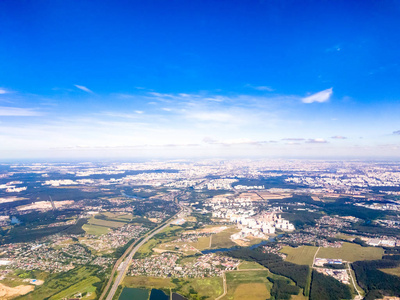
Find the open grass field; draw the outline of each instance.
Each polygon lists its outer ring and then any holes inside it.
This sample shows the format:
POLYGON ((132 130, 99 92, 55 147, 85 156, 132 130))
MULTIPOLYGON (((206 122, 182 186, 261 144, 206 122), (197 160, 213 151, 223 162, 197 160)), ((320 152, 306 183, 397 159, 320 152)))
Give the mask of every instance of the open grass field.
POLYGON ((389 274, 393 275, 398 276, 400 277, 400 267, 395 267, 397 268, 380 269, 379 270, 388 274, 389 274))
MULTIPOLYGON (((279 251, 282 253, 287 254, 286 261, 301 265, 307 265, 311 266, 313 263, 313 258, 318 248, 317 247, 309 246, 302 246, 295 248, 289 246, 285 246, 279 251)), ((317 256, 319 257, 319 256, 320 251, 317 256)))
POLYGON ((234 271, 226 273, 227 293, 222 299, 224 300, 255 299, 266 299, 270 298, 270 292, 269 292, 272 287, 272 283, 267 279, 267 276, 271 276, 271 273, 267 270, 262 270, 258 271, 234 271))
POLYGON ((107 220, 112 221, 126 222, 126 223, 131 221, 134 217, 132 214, 122 213, 124 214, 119 213, 105 212, 101 214, 105 215, 107 218, 107 220))
POLYGON ((362 260, 372 260, 381 259, 384 252, 383 248, 375 247, 363 247, 357 244, 349 243, 343 243, 343 246, 340 248, 320 248, 319 253, 318 251, 317 257, 322 258, 329 258, 333 259, 336 258, 351 262, 362 260))
POLYGON ((192 246, 201 251, 209 248, 210 242, 210 238, 209 236, 206 236, 198 238, 198 241, 194 243, 190 243, 192 246))
POLYGON ((232 247, 236 245, 230 238, 231 235, 236 233, 240 231, 240 230, 235 227, 237 226, 231 226, 223 231, 212 235, 212 241, 211 248, 227 248, 232 247))
POLYGON ((214 299, 223 293, 223 285, 221 277, 212 277, 208 278, 200 278, 190 279, 186 280, 184 284, 180 287, 178 293, 188 294, 191 288, 195 290, 200 297, 200 298, 205 297, 205 299, 214 299))
POLYGON ((51 297, 50 300, 55 300, 67 298, 73 298, 74 295, 78 293, 87 293, 88 296, 85 297, 85 299, 96 299, 96 287, 93 286, 93 284, 100 281, 100 279, 94 276, 91 276, 77 283, 66 289, 51 297))
POLYGON ((123 222, 110 221, 101 219, 91 218, 88 222, 88 224, 102 226, 112 228, 116 228, 121 227, 125 225, 125 223, 123 222))
POLYGON ((145 243, 138 251, 135 255, 135 257, 140 256, 147 256, 151 254, 152 254, 153 251, 151 250, 154 248, 159 244, 159 241, 156 239, 151 239, 145 243))
POLYGON ((255 262, 253 262, 243 261, 238 267, 239 270, 255 270, 262 269, 266 270, 267 269, 263 266, 255 262))
POLYGON ((108 228, 103 226, 99 226, 90 224, 86 224, 82 226, 82 229, 88 234, 96 235, 100 235, 108 233, 111 230, 108 228))
POLYGON ((244 283, 238 285, 233 295, 233 299, 238 299, 259 300, 265 300, 267 296, 268 298, 269 296, 269 291, 264 283, 244 283))
MULTIPOLYGON (((98 268, 86 266, 76 268, 64 273, 50 275, 47 280, 43 285, 36 287, 34 291, 23 296, 19 299, 29 300, 44 299, 49 299, 54 296, 75 286, 81 288, 86 288, 90 289, 91 285, 97 281, 93 281, 90 283, 85 282, 86 280, 93 277, 97 278, 98 282, 101 280, 94 276, 98 270, 98 268)), ((63 299, 61 298, 51 298, 54 299, 63 299)))
POLYGON ((136 276, 132 277, 130 276, 126 276, 123 281, 123 286, 131 288, 140 288, 138 287, 161 289, 175 288, 177 286, 171 282, 171 279, 167 278, 159 278, 143 276, 136 276))
POLYGON ((298 295, 292 295, 290 299, 291 300, 306 300, 310 299, 306 296, 304 296, 302 291, 302 289, 298 295))

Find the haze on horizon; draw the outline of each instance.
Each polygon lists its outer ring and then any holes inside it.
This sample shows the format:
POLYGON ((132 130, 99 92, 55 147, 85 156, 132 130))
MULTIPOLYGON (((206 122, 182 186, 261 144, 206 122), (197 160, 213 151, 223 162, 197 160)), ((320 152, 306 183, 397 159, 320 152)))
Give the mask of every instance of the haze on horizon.
POLYGON ((400 158, 400 92, 399 87, 400 1, 233 1, 88 1, 38 1, 26 2, 5 0, 0 2, 0 159, 60 158, 213 157, 246 157, 373 158, 400 158))

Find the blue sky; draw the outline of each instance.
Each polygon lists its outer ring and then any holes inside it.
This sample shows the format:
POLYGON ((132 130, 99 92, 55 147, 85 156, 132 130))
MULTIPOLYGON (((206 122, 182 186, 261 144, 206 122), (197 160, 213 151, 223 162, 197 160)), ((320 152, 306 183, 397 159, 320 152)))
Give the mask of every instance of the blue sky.
POLYGON ((0 4, 0 152, 1 158, 156 157, 365 157, 384 158, 400 156, 400 83, 400 51, 400 1, 394 1, 76 1, 24 1, 2 0, 0 4))

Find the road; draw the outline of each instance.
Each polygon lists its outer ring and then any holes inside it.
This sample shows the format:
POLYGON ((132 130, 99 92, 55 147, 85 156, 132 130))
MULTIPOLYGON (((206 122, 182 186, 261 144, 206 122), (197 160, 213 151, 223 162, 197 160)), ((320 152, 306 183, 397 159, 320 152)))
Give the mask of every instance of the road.
MULTIPOLYGON (((134 247, 127 257, 118 268, 119 270, 118 274, 115 280, 107 297, 106 296, 106 300, 112 300, 120 284, 126 273, 130 263, 132 259, 135 254, 139 249, 141 247, 155 235, 159 233, 173 222, 175 221, 175 218, 172 218, 171 220, 161 227, 154 231, 149 235, 147 236, 139 243, 134 247)), ((179 215, 184 209, 183 210, 182 206, 180 212, 176 214, 179 215)))
POLYGON ((218 300, 222 298, 227 294, 227 290, 226 277, 225 272, 223 272, 223 287, 224 291, 223 294, 216 298, 214 299, 217 300, 218 300))
POLYGON ((355 299, 362 299, 362 297, 359 291, 356 286, 355 282, 353 278, 350 266, 350 265, 347 261, 349 275, 352 281, 354 288, 358 294, 355 299))

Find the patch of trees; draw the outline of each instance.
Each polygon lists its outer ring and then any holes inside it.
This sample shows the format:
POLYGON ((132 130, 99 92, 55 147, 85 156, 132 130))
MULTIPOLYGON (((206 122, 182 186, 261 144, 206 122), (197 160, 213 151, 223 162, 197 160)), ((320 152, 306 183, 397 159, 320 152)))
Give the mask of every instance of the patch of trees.
POLYGON ((382 259, 384 260, 364 261, 359 261, 352 263, 352 267, 355 272, 356 278, 361 288, 362 288, 368 292, 367 296, 372 297, 371 295, 374 295, 379 292, 380 293, 395 296, 400 296, 400 281, 398 277, 393 275, 387 274, 377 269, 388 268, 392 268, 396 267, 400 264, 400 260, 382 259))
POLYGON ((354 243, 359 245, 363 247, 367 247, 369 246, 365 241, 358 237, 354 239, 353 242, 354 243))
POLYGON ((193 213, 191 214, 194 218, 195 216, 197 220, 200 224, 200 222, 204 224, 209 224, 213 223, 211 219, 211 214, 203 214, 191 212, 193 213))
POLYGON ((239 249, 227 252, 230 256, 241 259, 249 261, 255 261, 269 269, 273 273, 290 278, 292 280, 296 283, 297 286, 304 289, 306 287, 308 274, 309 274, 309 266, 305 265, 299 265, 284 261, 283 261, 281 257, 275 254, 268 253, 264 253, 259 249, 240 248, 242 249, 239 249))
POLYGON ((324 299, 329 300, 352 299, 350 288, 346 285, 340 282, 332 277, 324 275, 314 270, 312 272, 312 279, 310 296, 310 300, 317 300, 324 299))
POLYGON ((341 263, 343 264, 331 264, 328 263, 324 264, 325 269, 326 268, 333 269, 346 269, 346 268, 345 264, 341 263))
POLYGON ((294 224, 297 229, 301 229, 305 227, 306 226, 313 226, 316 224, 315 220, 320 218, 323 214, 319 213, 304 211, 294 211, 293 209, 293 213, 282 213, 282 217, 288 220, 292 223, 294 224))
POLYGON ((271 295, 271 299, 278 300, 288 300, 290 299, 292 295, 296 295, 300 292, 300 288, 294 285, 291 285, 289 280, 279 279, 274 279, 270 277, 267 277, 269 281, 273 283, 273 285, 270 293, 271 295))
POLYGON ((53 227, 47 227, 38 229, 34 229, 24 228, 19 226, 12 228, 8 234, 4 237, 3 242, 6 243, 10 243, 27 242, 46 237, 47 236, 55 234, 83 234, 85 231, 81 228, 86 222, 87 224, 87 219, 79 219, 76 224, 68 225, 53 227))

